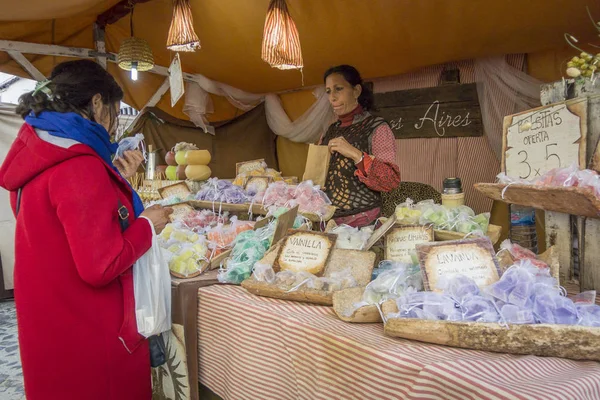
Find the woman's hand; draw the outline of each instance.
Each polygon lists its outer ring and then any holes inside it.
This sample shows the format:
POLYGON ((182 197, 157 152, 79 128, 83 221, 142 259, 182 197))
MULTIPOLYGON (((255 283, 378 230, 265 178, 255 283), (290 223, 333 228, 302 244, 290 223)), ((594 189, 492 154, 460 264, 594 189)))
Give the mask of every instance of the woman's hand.
POLYGON ((345 138, 339 137, 334 139, 330 140, 328 146, 330 153, 337 152, 346 157, 352 160, 356 163, 360 162, 361 158, 363 157, 363 153, 359 150, 347 142, 345 138))
POLYGON ((155 205, 148 208, 139 216, 148 218, 152 223, 157 234, 159 234, 170 221, 169 217, 173 212, 173 208, 165 208, 159 205, 155 205))
POLYGON ((123 177, 123 178, 127 179, 133 176, 144 159, 142 153, 138 150, 133 151, 125 151, 122 158, 117 158, 112 162, 119 171, 123 177))

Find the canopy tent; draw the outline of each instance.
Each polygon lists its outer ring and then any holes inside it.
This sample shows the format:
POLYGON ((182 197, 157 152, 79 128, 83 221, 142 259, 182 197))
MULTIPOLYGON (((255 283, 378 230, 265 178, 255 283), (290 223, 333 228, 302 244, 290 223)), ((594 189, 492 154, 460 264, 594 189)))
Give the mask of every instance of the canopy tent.
MULTIPOLYGON (((592 41, 596 33, 585 10, 588 5, 592 14, 600 18, 600 3, 589 0, 476 1, 463 0, 418 2, 403 0, 288 0, 289 8, 299 30, 304 59, 304 81, 307 86, 320 84, 323 71, 333 64, 346 63, 355 65, 367 79, 401 74, 427 66, 451 61, 514 53, 539 53, 551 55, 535 57, 541 63, 532 67, 540 76, 557 78, 561 71, 553 52, 564 47, 563 33, 570 32, 582 41, 592 41)), ((191 0, 195 27, 203 47, 195 53, 182 55, 183 70, 187 72, 202 74, 209 78, 249 92, 260 93, 280 91, 302 87, 302 77, 299 71, 282 71, 270 68, 260 57, 262 32, 268 0, 191 0)), ((118 0, 29 0, 22 2, 1 0, 0 35, 1 39, 89 48, 94 48, 93 24, 97 17, 117 4, 118 0)), ((173 54, 165 46, 172 8, 170 0, 151 0, 135 5, 135 36, 149 40, 157 65, 168 66, 173 54)), ((140 109, 164 81, 162 77, 143 72, 136 83, 113 64, 108 68, 119 80, 126 92, 126 102, 140 109)), ((129 18, 123 18, 106 27, 106 51, 117 52, 121 41, 129 36, 129 18)), ((214 96, 215 113, 209 118, 214 121, 230 119, 239 111, 222 97, 214 96)), ((64 60, 60 57, 26 55, 43 74, 48 74, 54 64, 64 60)), ((3 52, 0 56, 0 71, 23 75, 25 71, 3 52)), ((181 110, 182 101, 172 110, 168 93, 157 106, 175 116, 187 119, 181 110)), ((285 110, 296 107, 296 95, 283 98, 285 110)))

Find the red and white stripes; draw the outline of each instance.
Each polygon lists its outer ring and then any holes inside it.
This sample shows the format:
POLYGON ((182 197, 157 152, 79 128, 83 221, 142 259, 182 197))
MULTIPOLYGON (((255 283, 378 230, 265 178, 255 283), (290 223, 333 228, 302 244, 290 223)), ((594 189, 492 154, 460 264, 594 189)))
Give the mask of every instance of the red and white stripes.
POLYGON ((331 308, 254 296, 236 286, 212 286, 199 289, 198 327, 199 349, 199 380, 224 399, 271 399, 275 400, 296 399, 582 399, 600 398, 600 364, 559 359, 509 355, 465 350, 385 337, 382 324, 349 324, 338 319, 331 308))

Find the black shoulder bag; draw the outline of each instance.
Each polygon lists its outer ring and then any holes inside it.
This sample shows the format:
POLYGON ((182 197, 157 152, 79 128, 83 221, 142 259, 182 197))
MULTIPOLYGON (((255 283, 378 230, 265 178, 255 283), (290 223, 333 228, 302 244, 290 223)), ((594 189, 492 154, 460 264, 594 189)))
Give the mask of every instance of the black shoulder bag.
MULTIPOLYGON (((158 367, 166 363, 166 348, 163 336, 160 334, 148 338, 149 344, 151 366, 154 368, 158 367)), ((129 227, 129 220, 128 222, 129 213, 126 207, 119 201, 118 215, 122 233, 129 227)), ((20 208, 22 188, 18 188, 15 211, 16 216, 18 216, 20 208)))

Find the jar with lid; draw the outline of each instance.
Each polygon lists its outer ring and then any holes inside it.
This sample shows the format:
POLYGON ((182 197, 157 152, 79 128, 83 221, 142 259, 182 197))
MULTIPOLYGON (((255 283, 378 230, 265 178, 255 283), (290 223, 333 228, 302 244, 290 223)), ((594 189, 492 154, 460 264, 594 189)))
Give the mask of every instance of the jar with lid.
POLYGON ((465 197, 462 188, 462 183, 460 179, 461 178, 454 177, 450 178, 446 178, 443 183, 442 201, 442 205, 443 205, 449 208, 452 208, 464 205, 465 197))

